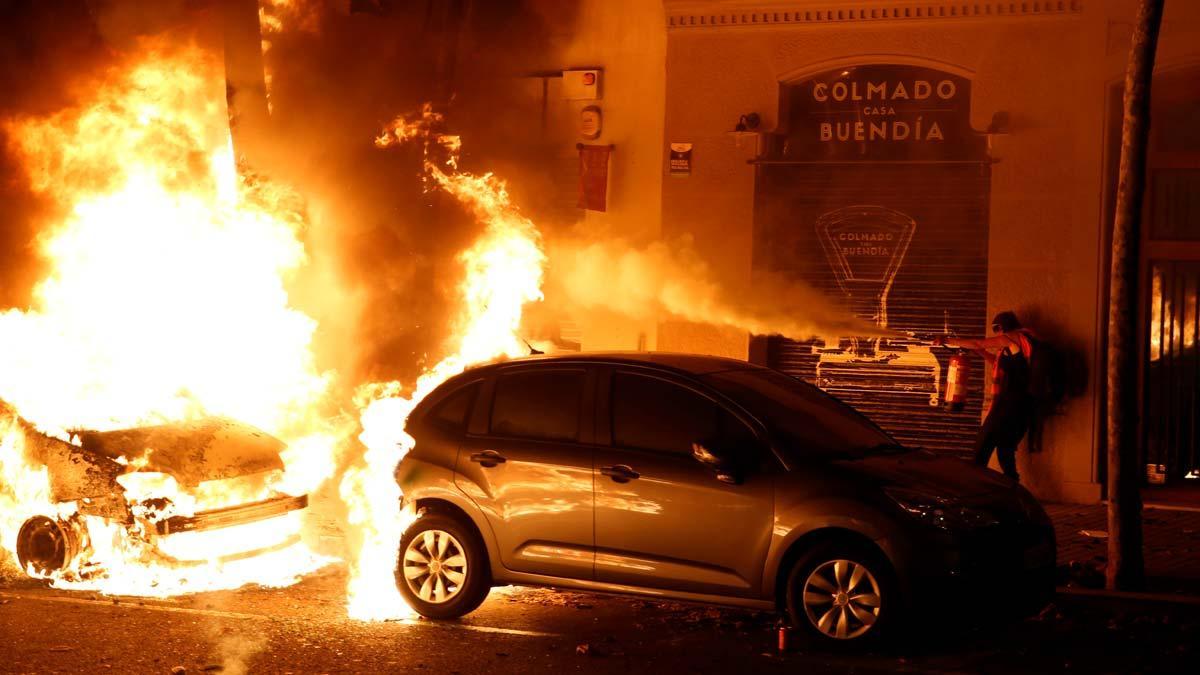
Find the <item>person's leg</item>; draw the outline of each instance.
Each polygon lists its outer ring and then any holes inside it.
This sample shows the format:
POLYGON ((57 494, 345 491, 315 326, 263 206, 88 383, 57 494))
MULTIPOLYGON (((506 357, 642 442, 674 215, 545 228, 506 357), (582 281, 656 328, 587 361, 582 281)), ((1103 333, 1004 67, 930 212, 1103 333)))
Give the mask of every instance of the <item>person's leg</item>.
POLYGON ((974 460, 976 464, 982 467, 987 468, 993 452, 997 446, 995 435, 990 427, 990 417, 984 423, 981 428, 977 438, 974 460))
POLYGON ((1001 445, 996 448, 996 454, 1002 470, 1004 474, 1015 481, 1019 482, 1019 475, 1017 469, 1015 457, 1016 449, 1016 445, 1001 445))

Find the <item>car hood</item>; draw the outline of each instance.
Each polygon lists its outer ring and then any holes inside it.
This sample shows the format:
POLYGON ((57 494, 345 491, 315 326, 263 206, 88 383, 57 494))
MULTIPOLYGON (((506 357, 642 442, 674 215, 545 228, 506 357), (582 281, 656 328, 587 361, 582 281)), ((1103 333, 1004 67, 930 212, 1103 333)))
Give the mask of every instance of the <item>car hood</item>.
POLYGON ((205 481, 235 477, 284 468, 280 453, 286 446, 283 442, 254 427, 223 418, 207 418, 194 421, 105 432, 83 431, 78 433, 82 449, 115 460, 122 457, 138 466, 139 471, 156 471, 173 475, 181 484, 192 485, 205 481))
POLYGON ((917 490, 935 496, 958 499, 993 493, 1011 489, 1012 483, 1001 475, 957 458, 941 456, 924 450, 915 450, 905 453, 874 456, 855 460, 845 460, 835 462, 846 470, 875 480, 884 485, 891 485, 917 490))

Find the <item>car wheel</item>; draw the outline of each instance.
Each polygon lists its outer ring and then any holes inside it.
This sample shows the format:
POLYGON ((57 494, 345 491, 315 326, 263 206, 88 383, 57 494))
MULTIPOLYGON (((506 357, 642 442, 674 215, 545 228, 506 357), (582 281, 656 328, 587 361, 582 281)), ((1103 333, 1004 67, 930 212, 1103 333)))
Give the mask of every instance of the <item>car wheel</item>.
POLYGON ((486 597, 490 589, 489 569, 486 553, 473 527, 464 524, 457 518, 439 511, 425 510, 401 538, 399 556, 395 576, 398 589, 412 608, 423 616, 436 619, 448 619, 460 617, 476 609, 486 597))
POLYGON ((878 643, 886 637, 899 609, 891 567, 882 555, 863 546, 840 542, 828 542, 815 547, 801 556, 792 567, 786 587, 786 604, 793 626, 798 629, 801 637, 812 646, 836 649, 862 647, 878 643))

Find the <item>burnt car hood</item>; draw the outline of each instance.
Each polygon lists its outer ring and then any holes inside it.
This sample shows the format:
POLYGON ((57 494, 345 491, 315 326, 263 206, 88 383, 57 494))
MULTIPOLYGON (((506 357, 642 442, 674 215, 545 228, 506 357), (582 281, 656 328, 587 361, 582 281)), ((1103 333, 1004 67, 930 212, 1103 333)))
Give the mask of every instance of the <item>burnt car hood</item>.
POLYGON ((146 460, 140 471, 155 471, 169 474, 183 485, 195 485, 203 481, 230 478, 285 468, 279 454, 286 446, 283 442, 251 426, 223 418, 206 418, 197 421, 102 432, 82 431, 77 434, 83 450, 113 459, 124 457, 132 463, 139 459, 146 460))
POLYGON ((923 450, 915 450, 898 454, 891 454, 836 462, 845 470, 872 478, 883 484, 918 490, 929 494, 947 498, 959 499, 1011 490, 1012 483, 1001 475, 958 458, 942 456, 923 450))

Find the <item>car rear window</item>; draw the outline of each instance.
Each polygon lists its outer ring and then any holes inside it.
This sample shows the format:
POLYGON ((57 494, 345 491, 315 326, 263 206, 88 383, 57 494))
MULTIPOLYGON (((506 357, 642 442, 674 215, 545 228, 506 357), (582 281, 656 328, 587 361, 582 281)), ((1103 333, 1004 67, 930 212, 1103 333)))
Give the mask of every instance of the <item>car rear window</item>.
POLYGON ((540 370, 503 374, 498 379, 491 413, 490 432, 497 435, 544 440, 577 441, 579 433, 579 416, 585 377, 584 370, 540 370))
POLYGON ((452 393, 437 405, 430 414, 430 419, 438 426, 451 431, 461 432, 465 430, 469 413, 479 387, 479 381, 464 386, 452 393))

